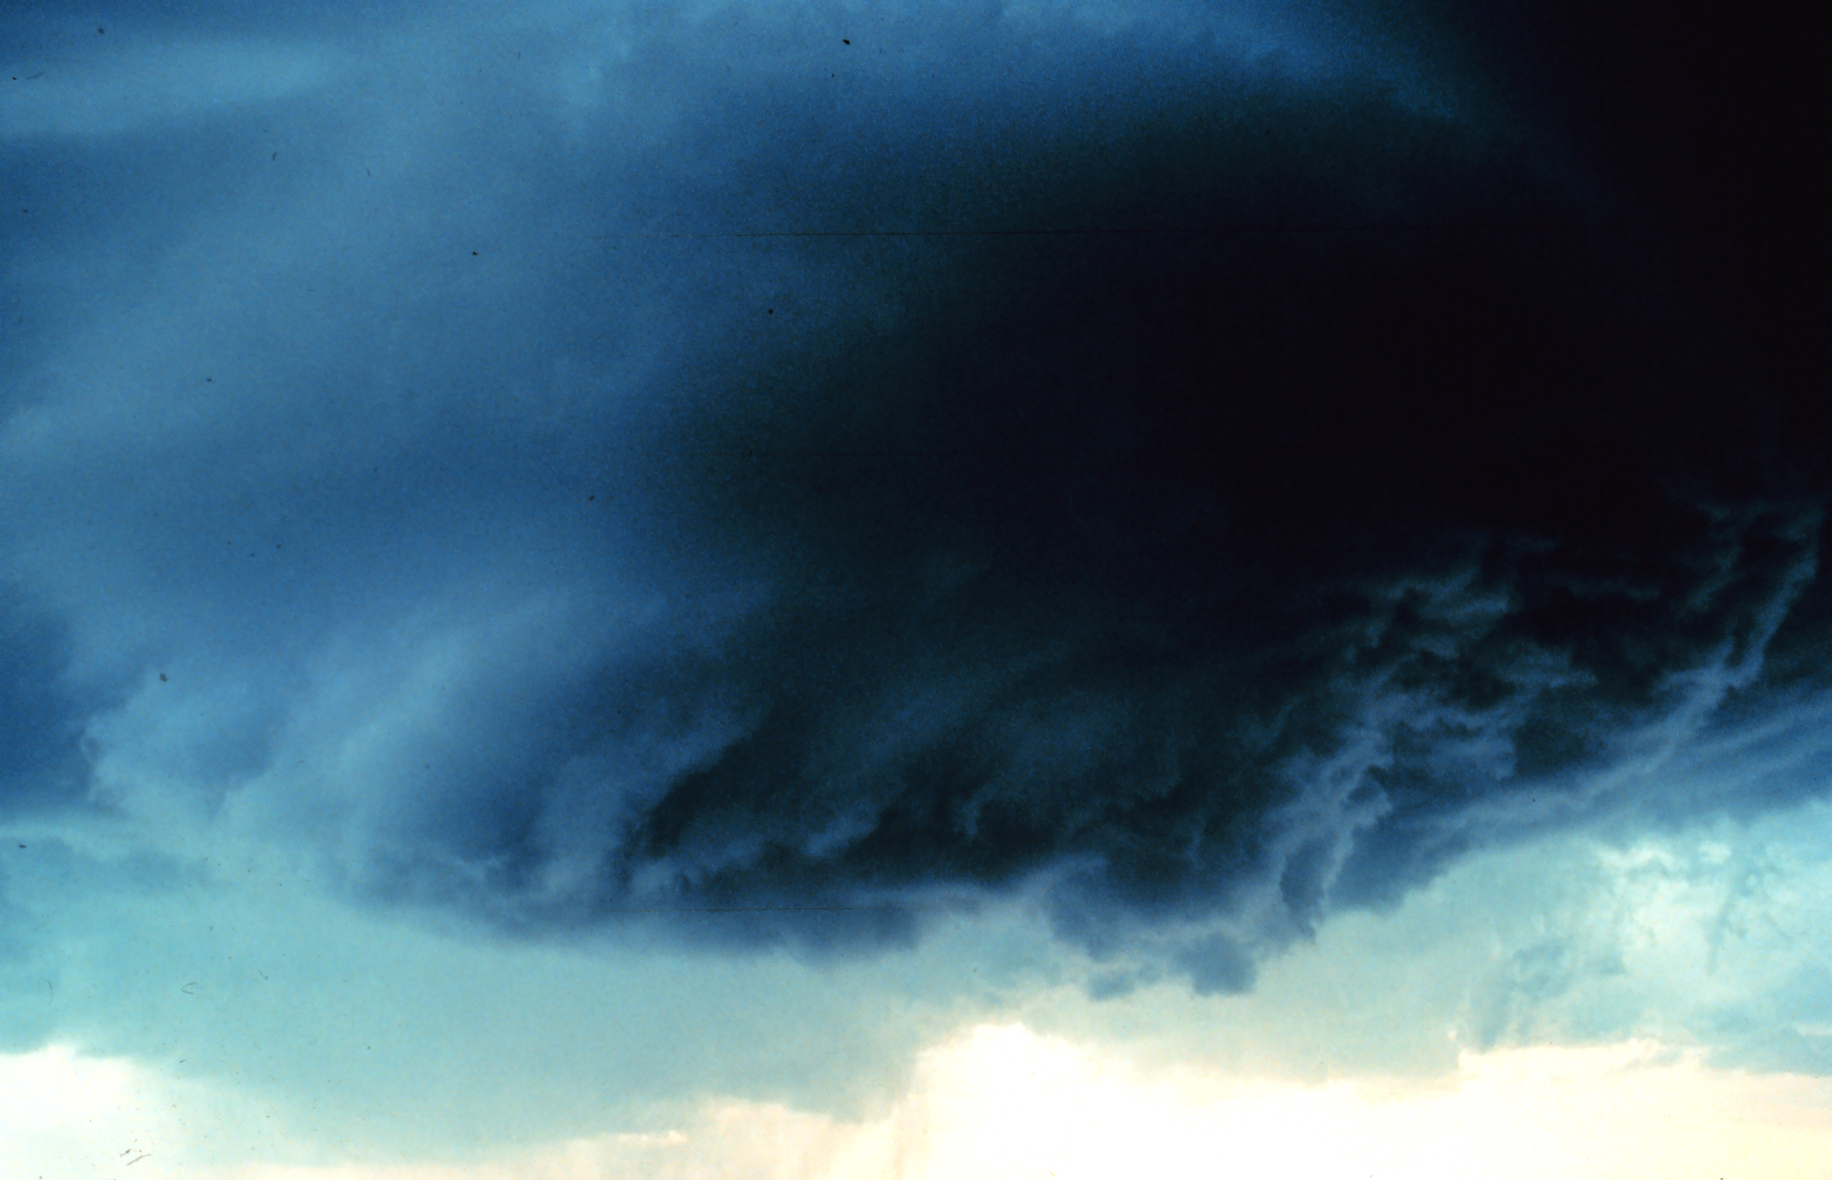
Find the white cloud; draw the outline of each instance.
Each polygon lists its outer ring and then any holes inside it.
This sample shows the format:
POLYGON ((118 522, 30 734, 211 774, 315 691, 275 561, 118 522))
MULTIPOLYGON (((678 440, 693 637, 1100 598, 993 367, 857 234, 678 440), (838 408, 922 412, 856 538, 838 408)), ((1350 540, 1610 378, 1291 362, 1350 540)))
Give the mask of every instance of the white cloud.
POLYGON ((121 1060, 84 1058, 60 1047, 0 1060, 0 1146, 19 1175, 92 1180, 95 1166, 112 1164, 135 1180, 590 1180, 636 1174, 651 1180, 1058 1180, 1137 1175, 1173 1180, 1221 1175, 1434 1180, 1613 1180, 1730 1173, 1793 1180, 1825 1177, 1832 1152, 1832 1079, 1722 1072, 1647 1040, 1598 1047, 1515 1049, 1463 1056, 1454 1075, 1430 1084, 1382 1079, 1309 1085, 1192 1066, 1146 1069, 1113 1050, 1038 1035, 1020 1025, 986 1025, 924 1052, 909 1093, 881 1117, 853 1124, 771 1103, 714 1100, 670 1129, 563 1139, 466 1163, 308 1158, 294 1142, 260 1134, 258 1122, 225 1123, 220 1114, 234 1101, 121 1060), (226 1134, 242 1151, 209 1150, 219 1162, 202 1166, 188 1158, 206 1137, 226 1134))
POLYGON ((1011 1027, 982 1029, 926 1057, 915 1092, 898 1112, 917 1161, 904 1175, 962 1180, 1051 1176, 1063 1180, 1139 1173, 1171 1180, 1219 1175, 1317 1177, 1551 1177, 1614 1180, 1732 1167, 1770 1176, 1809 1176, 1832 1144, 1832 1080, 1735 1075, 1705 1069, 1694 1056, 1666 1054, 1652 1041, 1580 1049, 1538 1048, 1463 1055, 1453 1076, 1430 1084, 1378 1078, 1313 1085, 1269 1081, 1201 1066, 1142 1071, 1119 1056, 1011 1027))

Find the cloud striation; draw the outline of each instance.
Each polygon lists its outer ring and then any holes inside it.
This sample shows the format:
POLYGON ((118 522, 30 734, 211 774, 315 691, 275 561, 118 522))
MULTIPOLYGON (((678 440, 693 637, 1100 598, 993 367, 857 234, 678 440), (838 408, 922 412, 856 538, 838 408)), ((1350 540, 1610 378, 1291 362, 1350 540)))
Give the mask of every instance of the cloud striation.
MULTIPOLYGON (((41 362, 15 381, 6 436, 12 619, 65 618, 74 640, 24 621, 6 655, 8 810, 63 795, 76 731, 88 733, 95 802, 133 810, 161 791, 193 800, 205 822, 306 841, 356 896, 450 907, 531 935, 626 923, 717 946, 793 945, 811 954, 908 942, 934 913, 1028 893, 1064 939, 1226 992, 1251 987, 1256 961, 1344 906, 1387 905, 1470 849, 1612 816, 1776 804, 1825 789, 1810 777, 1675 801, 1659 770, 1695 744, 1783 708, 1824 711, 1827 418, 1803 310, 1774 293, 1823 258, 1823 235, 1769 185, 1709 181, 1670 139, 1638 139, 1642 107, 1563 81, 1501 7, 1490 25, 1370 9, 1323 22, 1196 5, 1116 8, 1106 24, 1048 8, 814 9, 793 21, 734 5, 695 19, 658 9, 443 36, 441 67, 410 83, 349 50, 341 93, 249 90, 240 103, 283 103, 300 175, 234 182, 209 219, 173 223, 178 262, 138 280, 163 297, 115 312, 108 345, 75 318, 41 329, 41 362), (1382 28, 1441 30, 1438 59, 1382 28)), ((224 145, 253 145, 251 118, 160 91, 169 118, 210 118, 224 145)), ((1689 43, 1654 46, 1645 83, 1690 103, 1689 43)), ((37 105, 25 147, 56 165, 68 109, 37 105)), ((1712 125, 1693 147, 1728 153, 1733 135, 1712 125)), ((136 129, 110 114, 110 153, 136 129)), ((1741 98, 1752 119, 1786 95, 1741 98)), ((1782 178, 1780 151, 1745 162, 1782 178)))

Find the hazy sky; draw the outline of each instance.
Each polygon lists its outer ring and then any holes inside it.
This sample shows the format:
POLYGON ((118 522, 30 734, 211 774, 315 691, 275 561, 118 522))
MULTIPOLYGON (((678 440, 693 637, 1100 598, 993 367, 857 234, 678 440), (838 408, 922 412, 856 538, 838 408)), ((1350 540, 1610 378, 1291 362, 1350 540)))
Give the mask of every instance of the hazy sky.
POLYGON ((1832 1176, 1832 486, 1822 42, 1787 5, 1684 29, 1611 4, 1067 2, 160 4, 10 6, 0 27, 0 1174, 71 1180, 601 1180, 606 1177, 1832 1176))

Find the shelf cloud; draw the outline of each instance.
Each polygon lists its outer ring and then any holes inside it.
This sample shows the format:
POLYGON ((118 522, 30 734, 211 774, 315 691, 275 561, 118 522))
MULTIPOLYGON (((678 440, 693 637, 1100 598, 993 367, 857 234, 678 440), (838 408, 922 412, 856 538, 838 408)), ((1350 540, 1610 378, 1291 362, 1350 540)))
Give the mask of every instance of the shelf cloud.
POLYGON ((127 841, 170 883, 252 856, 287 864, 363 920, 402 912, 475 938, 825 965, 908 952, 974 915, 1032 905, 1095 1001, 1165 986, 1233 996, 1344 915, 1394 912, 1469 859, 1575 834, 1627 840, 1719 819, 1754 822, 1822 799, 1832 607, 1825 571, 1832 484, 1823 361, 1823 188, 1770 119, 1804 85, 1773 38, 1745 30, 1714 56, 1677 30, 1643 44, 1601 16, 1456 15, 1432 5, 1135 4, 532 5, 511 14, 418 4, 386 18, 242 8, 206 19, 10 17, 0 134, 6 189, 0 426, 0 819, 34 841, 127 841), (1753 78, 1733 49, 1761 44, 1778 62, 1753 78))

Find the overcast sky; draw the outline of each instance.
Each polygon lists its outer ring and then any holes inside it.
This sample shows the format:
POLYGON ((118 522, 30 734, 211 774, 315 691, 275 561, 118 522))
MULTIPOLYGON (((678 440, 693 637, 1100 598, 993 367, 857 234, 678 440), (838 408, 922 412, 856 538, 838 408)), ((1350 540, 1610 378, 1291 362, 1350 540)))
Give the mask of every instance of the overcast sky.
POLYGON ((43 1180, 577 1180, 638 1177, 1386 1176, 1832 1176, 1832 492, 1823 44, 1786 5, 1685 28, 1606 4, 1125 0, 314 5, 169 0, 123 8, 16 4, 0 23, 0 1161, 43 1180))

